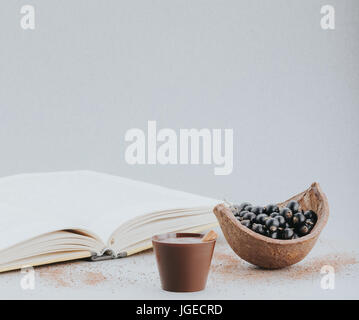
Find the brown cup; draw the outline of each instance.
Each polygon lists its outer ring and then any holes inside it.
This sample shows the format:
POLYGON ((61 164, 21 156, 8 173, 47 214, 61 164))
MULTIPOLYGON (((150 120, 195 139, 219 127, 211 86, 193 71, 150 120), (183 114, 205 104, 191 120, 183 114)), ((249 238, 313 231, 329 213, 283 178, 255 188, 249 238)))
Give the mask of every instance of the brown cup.
POLYGON ((191 237, 198 237, 200 240, 205 234, 193 233, 169 233, 167 234, 157 235, 152 238, 152 241, 155 253, 161 281, 162 287, 165 291, 184 292, 189 292, 200 291, 205 288, 210 266, 216 240, 203 242, 187 243, 165 242, 168 238, 191 237))

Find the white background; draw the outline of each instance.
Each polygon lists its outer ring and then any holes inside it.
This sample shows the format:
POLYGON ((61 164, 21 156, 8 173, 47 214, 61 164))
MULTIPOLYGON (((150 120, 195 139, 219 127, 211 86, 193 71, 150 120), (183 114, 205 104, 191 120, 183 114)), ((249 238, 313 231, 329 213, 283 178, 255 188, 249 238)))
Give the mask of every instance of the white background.
POLYGON ((84 0, 22 1, 2 0, 0 7, 0 176, 26 172, 89 169, 116 174, 216 198, 224 197, 235 202, 247 200, 262 204, 283 200, 305 189, 314 181, 320 182, 329 199, 331 216, 324 234, 333 241, 344 242, 348 249, 355 249, 359 239, 358 227, 359 155, 358 130, 359 114, 359 51, 358 0, 330 1, 336 11, 336 30, 325 31, 320 28, 320 8, 328 2, 313 0, 272 0, 218 1, 210 0, 104 1, 84 0), (228 176, 214 176, 212 166, 130 166, 124 161, 125 131, 136 126, 146 131, 147 120, 157 120, 159 128, 234 128, 234 172, 228 176), (20 28, 20 7, 24 4, 35 5, 37 29, 25 31, 20 28))

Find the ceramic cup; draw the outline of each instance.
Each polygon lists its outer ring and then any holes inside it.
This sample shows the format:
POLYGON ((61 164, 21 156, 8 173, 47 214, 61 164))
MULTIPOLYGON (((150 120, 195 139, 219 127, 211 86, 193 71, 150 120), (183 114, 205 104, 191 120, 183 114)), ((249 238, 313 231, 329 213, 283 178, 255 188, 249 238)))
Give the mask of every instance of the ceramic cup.
POLYGON ((196 233, 169 233, 167 234, 157 235, 152 238, 153 247, 156 257, 162 288, 167 291, 182 292, 189 292, 200 291, 205 288, 209 271, 216 240, 200 242, 204 234, 196 233))

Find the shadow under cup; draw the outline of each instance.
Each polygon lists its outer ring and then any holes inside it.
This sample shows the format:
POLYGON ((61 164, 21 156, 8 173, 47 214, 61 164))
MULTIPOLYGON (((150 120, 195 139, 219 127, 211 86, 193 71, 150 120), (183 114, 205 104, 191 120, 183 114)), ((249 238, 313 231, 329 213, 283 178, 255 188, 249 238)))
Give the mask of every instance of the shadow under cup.
POLYGON ((201 242, 201 239, 205 234, 193 233, 167 233, 169 234, 157 235, 152 238, 153 247, 155 252, 158 267, 163 290, 178 292, 189 292, 200 291, 205 288, 210 267, 212 257, 216 240, 201 242), (192 242, 176 242, 176 238, 187 238, 198 238, 198 241, 192 242))

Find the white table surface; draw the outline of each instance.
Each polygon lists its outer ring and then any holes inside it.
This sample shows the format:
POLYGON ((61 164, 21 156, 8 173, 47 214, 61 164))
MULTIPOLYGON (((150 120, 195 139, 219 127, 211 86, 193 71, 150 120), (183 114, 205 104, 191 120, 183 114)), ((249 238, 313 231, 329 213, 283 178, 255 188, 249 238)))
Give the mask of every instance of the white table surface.
POLYGON ((337 242, 330 241, 324 237, 320 238, 310 254, 301 262, 289 268, 273 271, 259 269, 238 258, 227 244, 220 230, 216 229, 220 236, 217 242, 206 289, 200 292, 192 293, 172 293, 161 290, 154 254, 152 250, 122 259, 98 262, 78 261, 40 267, 35 268, 35 290, 22 290, 20 282, 24 275, 17 271, 0 274, 0 298, 5 299, 103 299, 278 299, 359 299, 359 257, 357 253, 343 248, 347 247, 337 242), (335 270, 335 290, 323 290, 320 284, 322 277, 320 270, 323 265, 332 265, 335 270))

